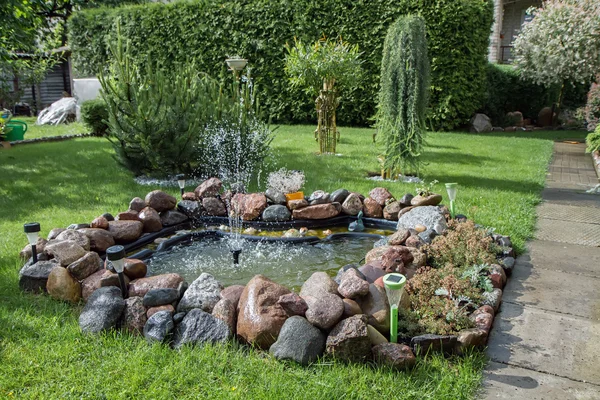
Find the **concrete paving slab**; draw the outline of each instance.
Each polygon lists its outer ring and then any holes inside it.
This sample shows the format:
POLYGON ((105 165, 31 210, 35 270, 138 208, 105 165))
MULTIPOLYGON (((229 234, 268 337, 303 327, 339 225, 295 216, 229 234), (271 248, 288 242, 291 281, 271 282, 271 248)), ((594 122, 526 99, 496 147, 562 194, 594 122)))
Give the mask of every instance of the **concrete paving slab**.
POLYGON ((549 202, 544 202, 538 206, 536 211, 539 218, 585 223, 592 224, 600 224, 600 208, 592 207, 587 207, 557 204, 549 202))
POLYGON ((487 400, 593 400, 600 399, 600 386, 574 381, 564 378, 494 362, 489 362, 485 372, 485 382, 481 398, 487 400))
POLYGON ((600 248, 547 241, 534 240, 527 244, 527 252, 517 258, 517 266, 533 267, 557 271, 562 271, 576 274, 580 274, 600 278, 600 248))
POLYGON ((600 225, 577 222, 555 220, 553 219, 540 218, 537 222, 536 227, 536 239, 543 240, 597 247, 600 246, 600 225))
POLYGON ((501 310, 494 322, 494 328, 490 334, 487 353, 492 361, 551 374, 570 379, 600 385, 600 323, 578 317, 555 313, 510 303, 503 303, 501 310))
POLYGON ((545 310, 568 314, 600 321, 600 279, 596 278, 569 273, 529 267, 517 264, 504 290, 503 301, 519 304, 523 306, 531 306, 545 310))
POLYGON ((559 187, 557 188, 550 188, 546 187, 542 192, 542 199, 546 201, 558 204, 581 206, 590 207, 596 207, 600 208, 600 195, 596 194, 586 194, 583 187, 576 188, 580 192, 575 192, 570 190, 566 190, 559 187))

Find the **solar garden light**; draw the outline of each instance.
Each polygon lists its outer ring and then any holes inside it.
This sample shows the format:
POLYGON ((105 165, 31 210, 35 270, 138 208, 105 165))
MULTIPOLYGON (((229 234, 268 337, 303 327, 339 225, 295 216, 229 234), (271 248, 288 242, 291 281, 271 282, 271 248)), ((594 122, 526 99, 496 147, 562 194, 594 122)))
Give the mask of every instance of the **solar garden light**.
POLYGON ((183 174, 178 174, 176 177, 181 193, 182 197, 183 196, 185 188, 185 175, 183 174))
POLYGON ((30 245, 32 250, 32 260, 34 264, 38 261, 37 254, 37 250, 36 246, 40 229, 40 224, 36 222, 33 222, 24 224, 24 231, 27 236, 30 245))
POLYGON ((456 198, 458 184, 456 183, 447 183, 445 184, 450 202, 450 209, 451 217, 453 218, 455 217, 455 213, 454 202, 456 198))
POLYGON ((124 270, 124 259, 126 255, 124 247, 120 245, 110 246, 106 251, 106 254, 108 259, 111 263, 117 273, 119 278, 120 288, 122 293, 122 297, 126 299, 128 291, 126 286, 123 272, 124 270))
POLYGON ((398 308, 404 291, 404 287, 406 283, 406 278, 404 275, 397 273, 392 273, 384 275, 383 281, 386 293, 390 306, 390 342, 397 343, 398 337, 398 308))

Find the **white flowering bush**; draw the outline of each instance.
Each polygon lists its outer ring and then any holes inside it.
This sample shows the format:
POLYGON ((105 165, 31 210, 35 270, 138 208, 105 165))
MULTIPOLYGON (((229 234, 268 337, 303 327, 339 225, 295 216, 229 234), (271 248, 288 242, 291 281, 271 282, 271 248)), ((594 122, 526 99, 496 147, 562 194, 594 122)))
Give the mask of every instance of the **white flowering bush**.
POLYGON ((267 184, 269 188, 276 190, 284 194, 294 193, 300 191, 305 182, 305 176, 302 171, 294 170, 291 171, 284 168, 280 169, 280 170, 270 173, 267 180, 267 184))
POLYGON ((587 83, 600 69, 600 7, 597 0, 549 0, 544 2, 541 8, 527 10, 534 16, 532 21, 523 26, 521 32, 514 41, 513 46, 514 61, 523 78, 547 86, 557 84, 562 87, 558 101, 559 108, 561 103, 565 84, 570 83, 587 83))

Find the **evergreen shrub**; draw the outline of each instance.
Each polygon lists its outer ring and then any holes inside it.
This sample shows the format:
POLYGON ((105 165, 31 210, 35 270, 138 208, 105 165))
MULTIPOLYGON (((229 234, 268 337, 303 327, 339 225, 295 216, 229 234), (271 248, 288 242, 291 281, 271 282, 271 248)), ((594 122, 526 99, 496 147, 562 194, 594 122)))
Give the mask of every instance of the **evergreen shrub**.
POLYGON ((92 100, 84 101, 81 106, 81 117, 84 123, 91 131, 92 135, 97 136, 103 136, 107 134, 108 130, 108 112, 106 102, 101 99, 94 99, 92 100))

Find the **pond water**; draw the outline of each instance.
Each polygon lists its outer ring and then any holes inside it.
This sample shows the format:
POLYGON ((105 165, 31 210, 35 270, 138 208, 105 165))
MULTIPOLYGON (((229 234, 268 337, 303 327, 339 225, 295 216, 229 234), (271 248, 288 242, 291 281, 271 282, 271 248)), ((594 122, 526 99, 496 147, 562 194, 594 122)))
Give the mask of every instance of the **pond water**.
POLYGON ((178 273, 191 283, 203 272, 211 274, 225 286, 236 284, 245 285, 255 274, 262 274, 285 286, 296 289, 316 271, 324 271, 334 276, 341 266, 351 263, 359 263, 379 239, 372 237, 343 237, 311 244, 307 243, 294 243, 240 240, 242 251, 238 266, 233 263, 229 238, 206 238, 186 244, 177 245, 167 251, 156 253, 148 261, 149 274, 154 275, 172 272, 178 273))

